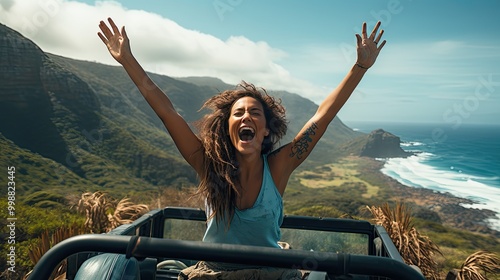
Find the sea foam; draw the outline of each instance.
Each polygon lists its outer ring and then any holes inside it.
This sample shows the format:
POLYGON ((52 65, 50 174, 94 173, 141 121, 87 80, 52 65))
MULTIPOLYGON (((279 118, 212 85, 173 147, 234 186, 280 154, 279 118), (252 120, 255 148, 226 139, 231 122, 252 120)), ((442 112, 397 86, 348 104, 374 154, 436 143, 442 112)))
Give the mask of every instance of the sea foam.
POLYGON ((438 156, 431 153, 425 152, 421 152, 407 158, 395 158, 385 159, 384 167, 381 169, 382 173, 395 179, 401 183, 408 186, 426 188, 445 193, 449 193, 457 197, 466 198, 474 202, 471 204, 463 204, 464 207, 491 210, 497 213, 496 218, 492 218, 487 221, 492 229, 500 231, 500 193, 497 187, 489 185, 483 182, 493 181, 497 178, 482 177, 470 175, 451 167, 447 170, 441 169, 425 163, 430 160, 438 156))

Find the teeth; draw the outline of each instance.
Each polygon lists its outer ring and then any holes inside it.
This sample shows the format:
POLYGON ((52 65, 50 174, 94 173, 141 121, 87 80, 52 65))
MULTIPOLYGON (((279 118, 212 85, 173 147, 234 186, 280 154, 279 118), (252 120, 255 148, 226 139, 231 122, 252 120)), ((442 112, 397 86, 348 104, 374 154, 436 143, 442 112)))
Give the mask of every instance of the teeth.
POLYGON ((246 130, 249 130, 253 133, 255 133, 254 129, 250 127, 242 127, 242 129, 241 127, 239 131, 240 133, 246 130))

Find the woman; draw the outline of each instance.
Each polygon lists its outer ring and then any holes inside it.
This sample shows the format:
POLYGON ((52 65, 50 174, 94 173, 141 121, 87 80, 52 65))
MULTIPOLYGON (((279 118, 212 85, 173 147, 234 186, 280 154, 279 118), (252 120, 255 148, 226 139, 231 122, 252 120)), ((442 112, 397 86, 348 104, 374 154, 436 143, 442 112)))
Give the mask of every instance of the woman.
MULTIPOLYGON (((200 184, 198 192, 206 198, 208 225, 204 238, 206 242, 226 243, 274 247, 279 248, 280 228, 283 216, 282 198, 290 176, 295 169, 305 160, 324 133, 330 123, 348 99, 366 72, 374 63, 380 51, 385 44, 385 40, 377 46, 384 31, 378 32, 380 21, 368 37, 366 31, 366 22, 362 26, 362 35, 356 34, 357 42, 357 60, 343 80, 325 99, 320 105, 317 111, 290 143, 273 151, 273 145, 286 133, 286 122, 284 116, 284 108, 263 90, 258 90, 252 84, 243 83, 234 90, 225 91, 209 99, 203 106, 214 111, 201 119, 198 136, 193 132, 183 118, 177 113, 168 97, 151 80, 132 54, 128 38, 124 26, 120 31, 110 17, 109 26, 101 20, 99 27, 102 31, 97 34, 107 47, 110 53, 124 68, 141 93, 163 122, 183 157, 194 169, 200 177, 200 184)), ((220 270, 229 270, 228 267, 216 267, 220 270)))

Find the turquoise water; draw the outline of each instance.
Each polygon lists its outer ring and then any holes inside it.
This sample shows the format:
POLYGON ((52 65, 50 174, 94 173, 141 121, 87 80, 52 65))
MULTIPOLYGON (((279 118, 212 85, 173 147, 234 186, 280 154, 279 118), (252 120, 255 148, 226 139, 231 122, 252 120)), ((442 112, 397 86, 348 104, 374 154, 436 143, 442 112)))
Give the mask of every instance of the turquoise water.
POLYGON ((382 159, 386 162, 381 172, 408 186, 426 188, 441 192, 447 192, 455 196, 471 199, 475 203, 463 206, 484 209, 489 209, 497 212, 497 218, 488 221, 492 228, 500 231, 500 126, 490 125, 464 125, 457 127, 452 127, 448 125, 428 124, 374 123, 357 123, 346 123, 353 129, 368 133, 374 129, 381 128, 401 138, 401 146, 404 150, 415 152, 414 156, 406 158, 382 159))

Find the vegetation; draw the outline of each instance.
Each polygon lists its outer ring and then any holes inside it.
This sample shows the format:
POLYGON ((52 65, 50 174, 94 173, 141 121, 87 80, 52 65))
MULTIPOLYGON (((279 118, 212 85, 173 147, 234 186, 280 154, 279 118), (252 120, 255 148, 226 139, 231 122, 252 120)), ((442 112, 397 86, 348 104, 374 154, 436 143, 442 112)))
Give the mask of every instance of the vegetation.
MULTIPOLYGON (((21 202, 16 201, 15 214, 15 235, 13 239, 15 243, 7 242, 9 232, 5 231, 0 232, 2 248, 0 258, 1 279, 21 279, 21 276, 29 271, 35 265, 30 258, 30 248, 33 246, 38 247, 38 238, 49 233, 51 234, 58 229, 77 224, 83 225, 84 218, 67 208, 68 207, 42 208, 35 206, 29 206, 21 202), (12 251, 15 251, 15 273, 10 273, 7 270, 7 254, 12 251), (11 251, 12 247, 16 248, 11 251)), ((6 211, 1 211, 0 222, 0 228, 7 229, 8 217, 6 211)), ((7 209, 7 200, 4 195, 0 200, 0 205, 1 209, 7 209)))
POLYGON ((373 206, 367 208, 371 213, 375 222, 385 228, 393 242, 407 264, 417 266, 427 278, 431 280, 440 279, 437 263, 434 256, 442 253, 437 245, 429 238, 421 234, 414 226, 412 220, 412 211, 402 204, 397 204, 393 209, 387 203, 379 207, 373 206))
MULTIPOLYGON (((68 238, 81 234, 87 233, 84 228, 82 224, 73 224, 58 228, 52 233, 48 230, 44 231, 39 238, 37 238, 35 242, 29 246, 29 258, 34 266, 46 252, 55 245, 60 242, 68 238)), ((49 279, 58 279, 65 275, 67 265, 66 261, 62 261, 54 270, 49 279)), ((30 271, 24 277, 25 280, 30 275, 30 271)))
POLYGON ((149 207, 144 204, 133 204, 128 198, 124 198, 119 201, 110 198, 103 192, 98 191, 93 193, 88 192, 83 194, 77 206, 77 209, 79 213, 85 214, 86 219, 84 225, 87 232, 92 233, 103 233, 108 232, 120 225, 130 223, 149 211, 149 207))
MULTIPOLYGON (((57 206, 50 209, 27 205, 23 203, 17 204, 16 211, 19 223, 16 223, 15 243, 2 242, 2 279, 21 279, 51 247, 63 240, 75 235, 86 233, 105 233, 120 225, 129 223, 138 218, 143 214, 149 211, 149 207, 144 204, 136 204, 125 198, 118 200, 102 192, 83 193, 75 208, 68 205, 64 207, 57 206), (5 266, 7 253, 11 251, 10 246, 15 246, 15 272, 7 271, 5 266)), ((65 272, 65 265, 63 261, 53 275, 53 279, 65 272)), ((6 227, 7 217, 2 211, 2 227, 6 227)), ((0 205, 3 209, 7 209, 7 200, 1 199, 0 205)), ((3 234, 1 239, 6 240, 7 236, 3 234)))
POLYGON ((467 257, 467 258, 459 269, 454 269, 448 274, 446 279, 449 280, 455 279, 458 280, 484 280, 488 279, 488 274, 496 274, 500 273, 500 258, 496 255, 490 252, 486 251, 478 251, 467 257))

